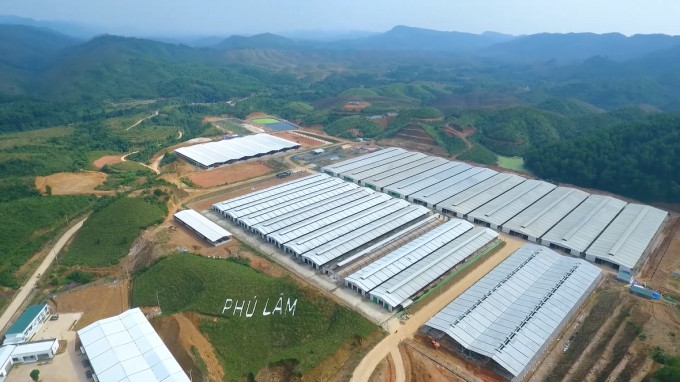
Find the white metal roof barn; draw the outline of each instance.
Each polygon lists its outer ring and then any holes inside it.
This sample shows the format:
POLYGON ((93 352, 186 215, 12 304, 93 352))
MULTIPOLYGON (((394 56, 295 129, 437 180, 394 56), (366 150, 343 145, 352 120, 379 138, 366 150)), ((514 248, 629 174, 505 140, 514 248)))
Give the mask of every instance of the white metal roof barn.
POLYGON ((464 262, 468 258, 499 237, 497 233, 489 229, 477 227, 463 220, 453 219, 432 230, 346 277, 345 284, 363 295, 370 294, 370 299, 391 311, 396 308, 409 306, 412 302, 410 299, 445 274, 464 262))
POLYGON ((334 268, 336 263, 378 240, 414 225, 431 214, 429 210, 369 189, 323 174, 318 174, 213 205, 214 210, 263 237, 280 248, 317 268, 334 268))
POLYGON ((191 209, 180 211, 174 214, 175 219, 182 223, 215 246, 227 242, 232 236, 232 234, 226 230, 199 213, 191 209))
POLYGON ((490 367, 504 377, 516 381, 521 381, 540 358, 543 353, 594 289, 603 275, 599 268, 583 260, 559 255, 546 247, 527 244, 509 257, 427 322, 423 330, 439 340, 443 346, 453 351, 462 353, 468 358, 490 367))
POLYGON ((236 162, 295 149, 300 148, 300 144, 267 134, 256 134, 242 137, 178 148, 174 152, 190 162, 204 168, 215 167, 236 162))
POLYGON ((189 382, 189 379, 139 308, 134 308, 113 317, 97 321, 78 331, 78 335, 98 381, 104 382, 189 382))
POLYGON ((623 201, 608 196, 596 195, 590 195, 586 200, 568 214, 557 224, 541 238, 541 243, 550 247, 561 249, 568 253, 578 255, 582 255, 589 246, 619 213, 627 203, 623 201))
POLYGON ((461 218, 466 218, 469 213, 524 182, 525 178, 513 174, 499 173, 437 204, 437 209, 448 215, 454 215, 461 218))
POLYGON ((586 251, 586 259, 591 261, 618 264, 626 271, 630 272, 639 268, 643 257, 653 239, 661 229, 662 226, 669 217, 668 212, 649 206, 630 203, 623 210, 586 251))

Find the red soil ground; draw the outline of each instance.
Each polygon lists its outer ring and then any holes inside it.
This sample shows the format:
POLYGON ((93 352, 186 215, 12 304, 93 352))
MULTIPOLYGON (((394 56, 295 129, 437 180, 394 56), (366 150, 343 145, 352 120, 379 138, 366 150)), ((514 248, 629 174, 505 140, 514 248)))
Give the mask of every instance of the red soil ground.
POLYGON ((204 188, 209 188, 238 182, 260 176, 268 173, 272 171, 270 167, 261 162, 249 162, 240 164, 232 165, 216 169, 198 172, 188 176, 189 180, 198 186, 204 188))

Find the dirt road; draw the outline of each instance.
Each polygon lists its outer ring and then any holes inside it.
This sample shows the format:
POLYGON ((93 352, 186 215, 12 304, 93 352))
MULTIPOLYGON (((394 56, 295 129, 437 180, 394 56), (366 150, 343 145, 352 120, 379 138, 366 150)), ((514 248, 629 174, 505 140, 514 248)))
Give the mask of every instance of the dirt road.
POLYGON ((153 117, 158 116, 159 112, 157 109, 154 113, 147 117, 141 119, 134 124, 125 129, 127 131, 143 122, 144 121, 153 117))
POLYGON ((87 218, 84 218, 67 231, 57 242, 49 252, 43 261, 33 274, 28 280, 19 290, 0 318, 0 328, 5 328, 11 319, 19 309, 36 285, 41 276, 49 267, 63 247, 82 226, 84 222, 87 218))
MULTIPOLYGON (((134 162, 148 168, 157 174, 161 174, 158 168, 158 164, 159 164, 161 159, 162 159, 162 156, 160 156, 157 164, 156 162, 156 167, 150 166, 146 164, 139 162, 134 162)), ((131 155, 140 152, 138 151, 134 151, 132 152, 124 155, 120 157, 123 162, 127 161, 127 157, 131 155)))
POLYGON ((398 347, 391 349, 390 354, 392 358, 394 364, 395 370, 395 382, 406 382, 405 372, 403 360, 400 352, 398 347))
POLYGON ((499 252, 486 258, 483 263, 478 264, 473 270, 446 290, 440 295, 414 313, 410 319, 401 325, 398 320, 394 319, 390 322, 389 329, 390 334, 371 350, 362 360, 353 373, 351 381, 360 382, 368 381, 373 371, 381 360, 385 358, 392 350, 397 348, 402 340, 412 337, 422 325, 486 274, 526 243, 503 234, 501 238, 507 243, 499 252))

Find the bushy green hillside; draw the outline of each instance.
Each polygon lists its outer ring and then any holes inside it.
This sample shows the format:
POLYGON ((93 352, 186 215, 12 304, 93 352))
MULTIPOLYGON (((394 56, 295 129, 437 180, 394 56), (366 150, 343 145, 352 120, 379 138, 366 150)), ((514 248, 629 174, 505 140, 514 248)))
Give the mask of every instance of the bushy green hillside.
POLYGON ((165 205, 143 199, 123 196, 100 208, 96 209, 78 233, 75 239, 66 252, 62 264, 67 265, 84 265, 94 267, 107 267, 115 264, 127 254, 132 244, 144 229, 152 225, 162 222, 168 210, 165 205))
POLYGON ((304 374, 334 353, 342 345, 355 338, 362 339, 378 328, 356 313, 338 305, 311 289, 301 287, 287 278, 272 278, 259 273, 249 267, 230 261, 218 259, 208 259, 191 254, 183 255, 178 254, 164 259, 138 276, 134 281, 133 302, 135 306, 157 306, 157 293, 164 315, 191 310, 207 317, 201 321, 201 328, 215 348, 229 381, 238 380, 251 373, 255 375, 263 367, 285 361, 291 361, 297 365, 294 371, 304 374), (274 311, 280 298, 280 310, 274 311), (244 309, 233 309, 242 305, 244 309))
POLYGON ((371 138, 375 137, 382 133, 382 128, 376 123, 362 116, 349 116, 337 120, 324 128, 324 130, 327 134, 344 138, 350 139, 358 137, 371 138))
POLYGON ((0 203, 0 286, 15 288, 19 286, 23 280, 16 279, 14 272, 20 267, 49 240, 54 238, 60 228, 64 228, 77 217, 83 214, 94 205, 96 198, 87 196, 38 196, 15 200, 10 202, 0 203))
POLYGON ((590 135, 567 141, 534 147, 526 155, 526 165, 532 172, 544 178, 609 191, 648 202, 680 202, 680 116, 659 116, 647 121, 624 124, 600 130, 590 135))

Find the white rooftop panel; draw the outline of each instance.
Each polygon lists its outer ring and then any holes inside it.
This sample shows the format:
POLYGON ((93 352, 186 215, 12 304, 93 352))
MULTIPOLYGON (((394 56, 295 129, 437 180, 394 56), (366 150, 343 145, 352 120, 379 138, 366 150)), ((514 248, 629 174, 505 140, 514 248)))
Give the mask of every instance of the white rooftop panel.
POLYGON ((447 163, 425 171, 413 177, 405 179, 384 188, 384 191, 400 195, 402 197, 410 196, 412 194, 428 187, 432 185, 443 181, 469 169, 473 167, 461 162, 447 162, 447 163))
POLYGON ((614 220, 591 245, 586 254, 632 269, 636 268, 646 249, 668 216, 668 212, 649 206, 631 203, 626 206, 614 220))
POLYGON ((386 148, 372 153, 348 160, 324 167, 322 171, 329 171, 335 174, 337 174, 361 167, 371 163, 379 162, 379 161, 399 154, 405 152, 405 150, 400 148, 386 148))
POLYGON ((410 197, 413 200, 421 200, 432 206, 436 206, 443 201, 497 174, 497 172, 488 168, 473 167, 466 171, 458 174, 441 182, 435 184, 418 192, 411 194, 410 197))
POLYGON ((360 180, 364 182, 373 177, 407 168, 415 162, 427 158, 427 155, 416 152, 407 152, 399 156, 394 157, 384 163, 377 165, 373 165, 368 167, 364 167, 340 174, 341 176, 346 175, 352 178, 356 181, 360 180))
POLYGON ((376 175, 364 180, 365 183, 373 185, 378 189, 389 186, 407 179, 413 178, 426 171, 428 171, 450 162, 444 158, 427 156, 400 168, 377 175, 376 175))
POLYGON ((346 278, 346 281, 353 283, 365 291, 369 291, 405 269, 411 266, 416 262, 440 248, 474 227, 474 225, 463 220, 453 219, 430 231, 410 242, 400 247, 383 257, 359 270, 346 278))
POLYGON ((266 134, 256 134, 253 135, 216 142, 205 143, 176 149, 175 152, 180 154, 197 162, 206 167, 223 164, 235 160, 239 160, 287 149, 298 147, 299 144, 266 134))
POLYGON ((113 317, 95 322, 78 331, 78 335, 91 363, 94 372, 101 382, 138 381, 150 382, 173 381, 188 382, 189 378, 183 373, 181 368, 144 316, 139 308, 134 308, 113 317), (167 370, 179 371, 169 376, 167 370), (146 333, 144 337, 140 337, 141 333, 146 333), (138 340, 131 342, 132 337, 138 340))
POLYGON ((507 222, 503 226, 503 230, 510 230, 530 236, 535 238, 539 238, 543 235, 588 197, 588 193, 573 188, 557 187, 552 191, 507 222))
POLYGON ((623 201, 608 196, 598 195, 591 195, 543 236, 541 240, 556 244, 556 245, 583 253, 597 237, 609 224, 614 219, 627 203, 623 201))
POLYGON ((318 265, 323 266, 360 247, 394 230, 404 226, 413 224, 418 220, 423 218, 430 213, 425 207, 409 205, 381 218, 367 224, 363 224, 355 229, 342 236, 338 236, 334 234, 335 238, 331 240, 325 240, 325 244, 314 247, 306 252, 302 253, 303 257, 318 265))
POLYGON ((226 237, 230 237, 233 235, 201 214, 191 209, 176 212, 174 217, 198 232, 209 240, 215 242, 226 237))
POLYGON ((370 296, 375 296, 386 302, 393 307, 399 306, 445 274, 464 260, 497 238, 499 234, 487 228, 475 227, 426 256, 392 277, 370 292, 370 296))
POLYGON ((580 259, 561 256, 545 247, 527 244, 509 257, 427 322, 426 326, 444 333, 466 348, 493 359, 514 376, 524 375, 542 346, 570 319, 567 313, 581 304, 598 283, 602 276, 599 268, 580 259))
POLYGON ((554 189, 556 186, 546 182, 531 179, 525 181, 475 210, 469 213, 470 217, 498 226, 502 226, 507 221, 534 203, 554 189))
POLYGON ((452 197, 437 204, 438 209, 446 209, 455 212, 461 215, 466 215, 470 212, 482 206, 502 194, 520 184, 526 179, 513 174, 503 173, 499 173, 457 194, 452 197))

